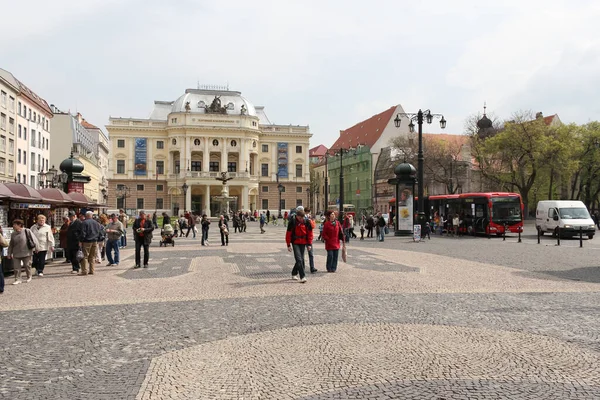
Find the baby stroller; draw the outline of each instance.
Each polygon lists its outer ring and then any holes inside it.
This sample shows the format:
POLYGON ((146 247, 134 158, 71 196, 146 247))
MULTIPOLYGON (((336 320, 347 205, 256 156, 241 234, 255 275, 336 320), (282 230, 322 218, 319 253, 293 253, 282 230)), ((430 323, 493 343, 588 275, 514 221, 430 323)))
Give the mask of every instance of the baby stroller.
POLYGON ((160 247, 165 246, 165 247, 169 244, 170 244, 174 247, 175 243, 174 238, 174 231, 172 225, 168 224, 165 224, 161 230, 161 240, 159 244, 160 247))

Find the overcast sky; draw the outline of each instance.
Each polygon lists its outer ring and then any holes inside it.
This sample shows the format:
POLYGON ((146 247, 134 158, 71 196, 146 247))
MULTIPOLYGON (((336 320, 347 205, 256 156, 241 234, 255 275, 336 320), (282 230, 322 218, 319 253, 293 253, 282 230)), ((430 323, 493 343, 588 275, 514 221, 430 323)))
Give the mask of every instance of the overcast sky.
MULTIPOLYGON (((273 123, 310 125, 313 136, 311 146, 334 143, 339 131, 399 103, 408 113, 427 108, 446 116, 448 133, 463 133, 466 118, 480 111, 486 100, 489 112, 503 119, 518 110, 542 111, 545 115, 558 114, 563 122, 583 123, 600 118, 600 1, 505 0, 501 2, 431 0, 426 2, 395 0, 255 0, 251 1, 157 0, 0 0, 0 67, 5 68, 49 102, 64 110, 79 110, 91 123, 104 127, 109 116, 148 117, 155 100, 174 100, 186 90, 200 84, 228 84, 256 105, 263 105, 273 123)), ((429 131, 440 132, 438 124, 429 131)))

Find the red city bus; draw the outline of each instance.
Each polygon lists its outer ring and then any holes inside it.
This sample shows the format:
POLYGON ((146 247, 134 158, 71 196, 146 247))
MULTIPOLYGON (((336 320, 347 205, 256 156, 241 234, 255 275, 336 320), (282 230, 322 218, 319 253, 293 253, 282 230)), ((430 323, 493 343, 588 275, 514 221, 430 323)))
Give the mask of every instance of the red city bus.
POLYGON ((434 219, 436 214, 444 216, 446 220, 450 221, 454 215, 458 214, 461 221, 460 232, 471 234, 495 234, 500 235, 504 233, 506 226, 506 232, 518 233, 523 231, 523 214, 524 206, 520 195, 516 193, 500 192, 489 192, 487 193, 468 193, 448 195, 440 195, 430 196, 425 199, 426 209, 430 210, 430 219, 434 219))

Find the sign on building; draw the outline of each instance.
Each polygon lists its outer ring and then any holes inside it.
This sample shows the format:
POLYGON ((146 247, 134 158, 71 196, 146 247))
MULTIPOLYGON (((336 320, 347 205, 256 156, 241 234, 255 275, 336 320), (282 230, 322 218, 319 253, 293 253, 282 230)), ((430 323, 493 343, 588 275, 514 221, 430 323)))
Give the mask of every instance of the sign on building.
POLYGON ((278 173, 279 178, 288 178, 288 143, 277 143, 277 153, 278 173))
POLYGON ((134 170, 134 175, 138 176, 143 175, 143 176, 147 175, 147 138, 135 138, 134 163, 135 161, 134 170))

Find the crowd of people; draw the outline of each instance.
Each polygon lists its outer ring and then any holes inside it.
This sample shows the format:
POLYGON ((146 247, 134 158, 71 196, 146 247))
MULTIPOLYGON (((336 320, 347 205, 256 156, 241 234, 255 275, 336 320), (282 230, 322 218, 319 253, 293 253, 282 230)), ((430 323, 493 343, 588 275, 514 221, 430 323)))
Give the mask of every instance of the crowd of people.
MULTIPOLYGON (((43 277, 47 254, 53 254, 55 246, 64 249, 65 263, 70 263, 72 268, 71 274, 94 275, 96 266, 106 260, 108 266, 118 266, 120 262, 120 250, 127 247, 127 233, 131 226, 135 247, 135 268, 148 268, 150 255, 149 250, 154 230, 159 228, 157 214, 149 215, 142 211, 132 219, 121 209, 118 214, 96 216, 91 210, 77 214, 71 210, 65 218, 59 232, 59 242, 57 246, 52 229, 47 223, 45 215, 39 215, 34 225, 28 228, 22 220, 13 220, 13 232, 8 242, 0 230, 0 247, 7 247, 7 258, 12 260, 15 273, 13 285, 32 281, 32 267, 39 278, 43 277), (22 280, 23 270, 26 276, 22 280)), ((340 250, 345 253, 347 243, 353 238, 358 238, 355 229, 358 224, 360 228, 360 239, 373 238, 374 230, 379 241, 383 241, 387 228, 387 222, 381 214, 367 216, 363 215, 357 223, 352 214, 346 215, 340 223, 336 211, 328 211, 316 217, 301 206, 283 215, 286 225, 286 241, 288 250, 294 254, 295 262, 292 272, 292 278, 306 283, 304 252, 308 255, 310 273, 316 273, 312 246, 317 219, 320 223, 318 240, 324 242, 327 253, 326 271, 336 273, 340 250)), ((208 216, 186 211, 178 217, 173 218, 162 212, 161 241, 168 232, 174 238, 200 235, 202 246, 209 246, 208 235, 211 223, 208 216)), ((240 211, 231 215, 225 214, 220 216, 217 225, 222 246, 229 246, 230 223, 236 233, 246 233, 248 221, 259 219, 261 233, 265 233, 265 226, 271 218, 269 211, 253 214, 240 211)), ((0 292, 4 292, 4 277, 0 274, 0 292)))

